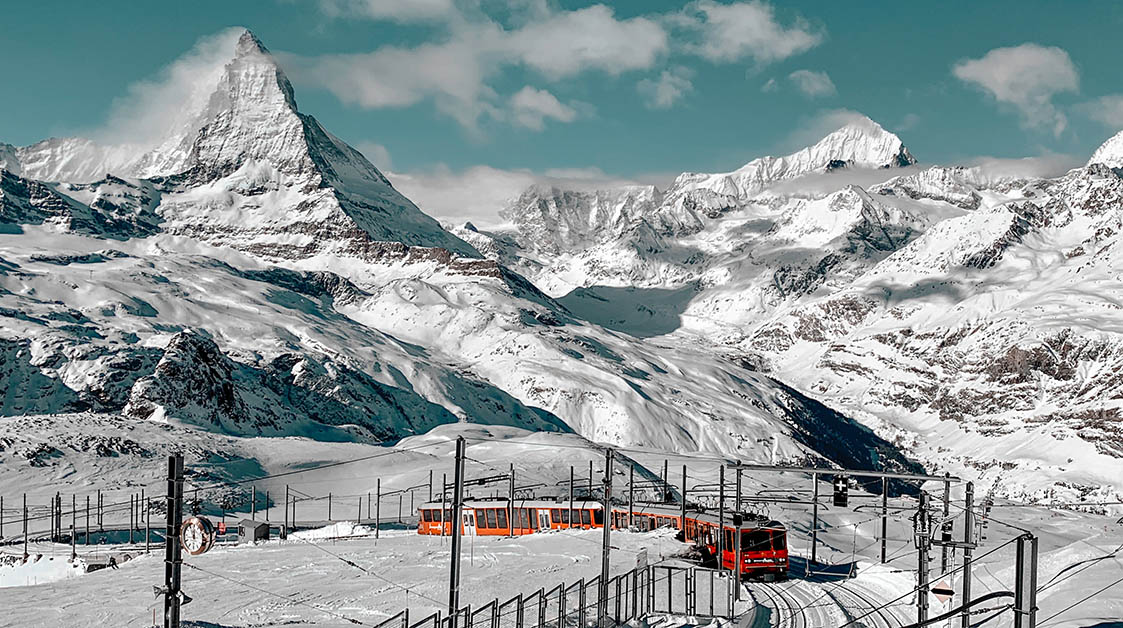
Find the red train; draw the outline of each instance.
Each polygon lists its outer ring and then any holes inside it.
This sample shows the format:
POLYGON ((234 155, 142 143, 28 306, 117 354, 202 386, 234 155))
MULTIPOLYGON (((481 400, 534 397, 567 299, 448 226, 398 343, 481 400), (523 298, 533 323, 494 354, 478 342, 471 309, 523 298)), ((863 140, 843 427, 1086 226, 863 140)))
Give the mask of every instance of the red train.
MULTIPOLYGON (((787 530, 781 522, 758 517, 728 514, 720 527, 723 545, 720 560, 718 556, 719 520, 715 513, 687 510, 684 529, 681 511, 673 506, 659 505, 638 505, 629 513, 628 508, 614 507, 611 513, 611 525, 616 529, 652 530, 663 526, 681 530, 685 542, 694 544, 703 555, 703 562, 719 563, 724 569, 737 569, 738 534, 740 538, 740 568, 744 578, 786 579, 788 567, 787 530)), ((517 500, 511 509, 505 499, 490 500, 467 500, 463 507, 461 530, 463 534, 485 536, 525 535, 547 530, 600 528, 604 526, 603 506, 598 502, 579 500, 573 502, 571 510, 569 501, 517 500)), ((452 533, 451 508, 440 501, 421 505, 418 530, 419 534, 448 535, 452 533)))

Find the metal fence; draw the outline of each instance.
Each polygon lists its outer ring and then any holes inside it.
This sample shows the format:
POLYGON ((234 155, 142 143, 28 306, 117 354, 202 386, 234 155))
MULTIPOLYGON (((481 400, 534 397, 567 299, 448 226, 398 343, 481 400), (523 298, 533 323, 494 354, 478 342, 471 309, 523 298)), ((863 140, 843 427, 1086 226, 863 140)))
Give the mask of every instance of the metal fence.
MULTIPOLYGON (((617 625, 652 614, 666 613, 702 617, 733 618, 735 613, 734 598, 737 580, 729 572, 685 566, 651 565, 614 576, 608 582, 605 609, 607 623, 617 625)), ((585 628, 601 625, 599 612, 600 576, 587 580, 583 579, 568 585, 560 584, 548 590, 543 588, 528 594, 521 594, 501 602, 497 599, 477 607, 465 606, 452 616, 445 616, 439 611, 412 623, 407 609, 381 622, 376 628, 585 628)))

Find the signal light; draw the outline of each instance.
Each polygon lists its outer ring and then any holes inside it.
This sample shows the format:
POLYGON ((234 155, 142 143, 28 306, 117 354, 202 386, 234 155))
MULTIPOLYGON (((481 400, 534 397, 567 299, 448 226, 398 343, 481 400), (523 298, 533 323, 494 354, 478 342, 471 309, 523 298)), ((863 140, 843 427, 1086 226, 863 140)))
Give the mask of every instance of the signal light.
POLYGON ((833 482, 834 491, 833 496, 833 506, 846 507, 848 503, 848 480, 846 476, 842 475, 835 475, 833 482))

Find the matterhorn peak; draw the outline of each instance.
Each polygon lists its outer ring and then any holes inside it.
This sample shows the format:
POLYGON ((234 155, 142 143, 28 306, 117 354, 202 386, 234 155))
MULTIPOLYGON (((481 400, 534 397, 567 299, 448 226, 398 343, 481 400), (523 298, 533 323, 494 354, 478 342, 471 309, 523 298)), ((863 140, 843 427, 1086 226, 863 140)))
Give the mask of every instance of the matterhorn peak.
POLYGON ((257 36, 249 29, 243 28, 236 44, 235 53, 235 57, 241 57, 258 54, 270 54, 257 36))

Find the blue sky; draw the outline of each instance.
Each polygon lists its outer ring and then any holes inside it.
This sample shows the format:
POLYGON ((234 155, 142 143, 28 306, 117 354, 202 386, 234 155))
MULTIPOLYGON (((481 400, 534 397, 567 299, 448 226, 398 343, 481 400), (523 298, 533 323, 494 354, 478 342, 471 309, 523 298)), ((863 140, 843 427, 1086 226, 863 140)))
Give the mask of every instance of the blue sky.
POLYGON ((522 172, 604 176, 645 179, 687 171, 730 171, 753 157, 796 149, 854 111, 865 113, 899 135, 923 163, 966 162, 980 157, 1059 155, 1081 160, 1123 126, 1123 83, 1119 76, 1123 2, 855 3, 791 2, 776 4, 722 0, 616 2, 604 5, 561 0, 304 0, 168 3, 101 2, 77 3, 42 0, 36 3, 6 2, 0 27, 0 58, 5 60, 4 91, 0 106, 0 141, 23 145, 53 135, 83 134, 102 125, 138 81, 160 79, 161 70, 191 49, 198 40, 232 26, 248 26, 281 59, 295 85, 301 109, 318 117, 332 132, 364 150, 382 168, 408 176, 522 172))

